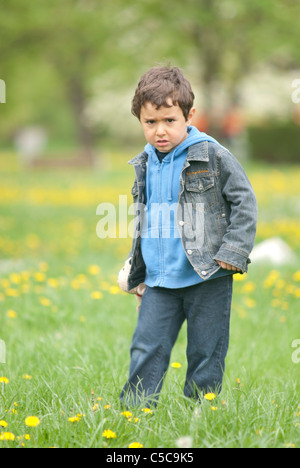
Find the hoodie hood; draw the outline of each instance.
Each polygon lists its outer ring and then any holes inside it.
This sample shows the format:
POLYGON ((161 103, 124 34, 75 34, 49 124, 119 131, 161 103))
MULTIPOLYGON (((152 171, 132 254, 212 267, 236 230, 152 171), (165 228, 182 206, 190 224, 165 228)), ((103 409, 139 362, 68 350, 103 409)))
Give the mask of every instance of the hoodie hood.
MULTIPOLYGON (((172 200, 172 188, 174 168, 174 159, 180 157, 185 150, 191 146, 199 143, 205 141, 209 141, 218 144, 217 140, 203 132, 200 132, 197 128, 193 126, 189 126, 187 130, 188 134, 187 138, 179 145, 166 155, 164 159, 166 161, 170 161, 170 167, 168 183, 168 191, 167 200, 170 201, 172 200)), ((148 155, 152 162, 160 164, 157 157, 155 149, 149 142, 145 147, 145 151, 148 155)), ((149 176, 147 179, 147 193, 149 193, 149 176)))

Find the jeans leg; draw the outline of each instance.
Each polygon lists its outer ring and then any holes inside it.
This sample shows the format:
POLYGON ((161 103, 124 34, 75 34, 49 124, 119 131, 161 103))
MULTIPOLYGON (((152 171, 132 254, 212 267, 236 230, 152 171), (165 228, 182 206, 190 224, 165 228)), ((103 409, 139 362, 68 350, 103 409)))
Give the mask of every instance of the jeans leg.
POLYGON ((131 360, 129 372, 129 378, 120 395, 120 400, 130 406, 138 404, 144 399, 156 404, 169 363, 171 352, 185 317, 183 311, 183 303, 181 295, 174 290, 163 288, 153 288, 147 287, 143 297, 140 309, 137 326, 132 340, 131 351, 131 360))
POLYGON ((184 390, 184 394, 189 397, 198 397, 199 393, 220 392, 222 387, 223 376, 225 368, 225 359, 228 349, 229 341, 230 315, 232 295, 232 276, 228 275, 220 278, 201 283, 195 286, 188 288, 185 295, 184 308, 187 318, 187 329, 188 339, 187 352, 188 368, 184 390))

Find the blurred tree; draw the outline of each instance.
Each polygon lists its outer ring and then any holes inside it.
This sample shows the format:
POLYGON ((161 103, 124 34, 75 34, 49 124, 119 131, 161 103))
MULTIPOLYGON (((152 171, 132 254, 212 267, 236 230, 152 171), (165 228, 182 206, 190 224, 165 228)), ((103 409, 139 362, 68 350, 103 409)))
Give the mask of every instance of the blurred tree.
POLYGON ((0 69, 0 78, 4 80, 6 84, 7 98, 7 103, 1 107, 1 134, 10 133, 17 121, 17 115, 20 103, 18 89, 17 82, 20 67, 24 66, 28 57, 26 55, 28 46, 34 46, 35 42, 34 34, 30 29, 28 20, 30 15, 27 3, 20 0, 9 0, 1 5, 0 26, 0 54, 1 58, 0 69), (18 14, 25 21, 21 23, 18 14))
POLYGON ((146 27, 156 19, 156 29, 159 33, 159 41, 163 47, 167 34, 169 47, 164 50, 169 52, 172 44, 171 54, 182 63, 188 64, 194 59, 196 65, 199 83, 205 88, 205 107, 210 110, 212 103, 212 95, 215 89, 215 83, 219 81, 226 83, 232 100, 238 99, 236 86, 239 82, 256 64, 270 62, 285 58, 286 62, 293 61, 294 65, 300 66, 299 37, 298 28, 300 8, 300 3, 292 0, 283 0, 277 3, 270 0, 246 0, 242 2, 238 0, 186 0, 182 2, 151 0, 144 0, 143 4, 147 14, 141 19, 146 27))
MULTIPOLYGON (((120 57, 120 52, 118 45, 122 29, 122 25, 117 13, 119 0, 111 2, 88 0, 54 0, 50 3, 43 2, 39 7, 40 10, 36 18, 36 26, 43 31, 43 38, 40 44, 43 58, 53 66, 59 78, 63 93, 72 113, 79 145, 82 151, 82 156, 87 159, 92 160, 92 151, 94 140, 93 129, 88 120, 85 111, 88 100, 91 96, 92 84, 96 76, 105 72, 111 68, 117 68, 120 57)), ((37 12, 36 3, 32 8, 37 12)))
MULTIPOLYGON (((131 66, 122 43, 122 37, 126 28, 126 20, 121 13, 126 13, 125 2, 121 0, 116 0, 112 2, 88 0, 54 0, 50 3, 43 1, 25 3, 20 0, 7 0, 3 6, 0 21, 0 48, 2 67, 0 78, 6 79, 13 91, 6 108, 12 115, 16 114, 24 102, 24 95, 21 91, 20 69, 26 64, 26 68, 31 70, 31 75, 22 75, 37 96, 48 89, 42 100, 47 102, 53 113, 52 120, 59 119, 59 113, 64 112, 63 107, 67 106, 71 112, 79 145, 83 158, 92 159, 93 130, 85 113, 87 103, 92 93, 92 84, 96 77, 106 73, 112 69, 122 71, 125 81, 131 66), (52 108, 51 98, 55 98, 55 93, 62 99, 56 102, 56 109, 52 108), (14 84, 13 74, 18 78, 14 84)), ((34 105, 38 108, 44 108, 44 103, 35 100, 34 105)), ((23 108, 30 112, 31 106, 28 100, 23 108)), ((23 121, 27 122, 31 119, 27 116, 23 121)), ((32 112, 33 117, 38 113, 32 112)))
MULTIPOLYGON (((87 104, 94 92, 94 85, 96 78, 106 76, 112 91, 134 84, 142 72, 157 63, 175 63, 188 69, 189 75, 193 75, 204 91, 206 112, 211 111, 216 84, 222 81, 227 87, 229 100, 234 103, 238 98, 238 85, 241 79, 250 72, 256 64, 269 62, 276 68, 299 68, 300 61, 298 25, 300 1, 284 0, 280 2, 253 0, 187 0, 183 2, 171 0, 111 0, 60 0, 28 2, 21 0, 5 0, 1 6, 0 27, 0 48, 1 60, 0 79, 5 79, 7 86, 7 104, 1 106, 1 128, 11 132, 14 126, 39 118, 58 127, 70 126, 70 115, 83 156, 91 158, 95 132, 86 115, 87 104)), ((103 87, 103 100, 106 91, 103 87)))

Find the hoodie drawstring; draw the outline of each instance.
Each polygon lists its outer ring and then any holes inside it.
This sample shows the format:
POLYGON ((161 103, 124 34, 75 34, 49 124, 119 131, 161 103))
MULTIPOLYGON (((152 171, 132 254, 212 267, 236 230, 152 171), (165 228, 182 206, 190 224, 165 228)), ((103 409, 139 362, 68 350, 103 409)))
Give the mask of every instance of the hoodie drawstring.
POLYGON ((149 164, 149 160, 147 163, 146 180, 146 194, 145 199, 146 197, 144 211, 148 211, 148 206, 147 206, 149 202, 150 198, 150 185, 149 164))
POLYGON ((170 201, 172 200, 172 189, 173 175, 174 161, 174 157, 176 152, 176 148, 172 153, 170 167, 168 185, 167 200, 170 201))

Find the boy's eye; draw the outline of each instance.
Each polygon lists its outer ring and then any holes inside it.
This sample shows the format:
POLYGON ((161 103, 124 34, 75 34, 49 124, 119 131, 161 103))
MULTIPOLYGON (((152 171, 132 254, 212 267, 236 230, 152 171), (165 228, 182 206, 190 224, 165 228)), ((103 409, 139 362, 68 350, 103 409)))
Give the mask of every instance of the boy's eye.
POLYGON ((169 123, 173 123, 175 120, 171 118, 169 119, 167 119, 168 124, 169 123))
POLYGON ((154 120, 148 120, 146 123, 150 125, 154 124, 155 123, 154 120))

